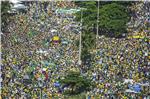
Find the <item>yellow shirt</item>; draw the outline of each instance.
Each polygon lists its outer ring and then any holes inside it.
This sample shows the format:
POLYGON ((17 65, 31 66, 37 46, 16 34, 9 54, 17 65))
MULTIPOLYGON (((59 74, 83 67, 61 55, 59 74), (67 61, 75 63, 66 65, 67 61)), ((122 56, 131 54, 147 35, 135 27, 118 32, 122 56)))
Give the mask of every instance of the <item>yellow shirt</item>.
POLYGON ((125 96, 123 96, 123 99, 129 99, 125 96))

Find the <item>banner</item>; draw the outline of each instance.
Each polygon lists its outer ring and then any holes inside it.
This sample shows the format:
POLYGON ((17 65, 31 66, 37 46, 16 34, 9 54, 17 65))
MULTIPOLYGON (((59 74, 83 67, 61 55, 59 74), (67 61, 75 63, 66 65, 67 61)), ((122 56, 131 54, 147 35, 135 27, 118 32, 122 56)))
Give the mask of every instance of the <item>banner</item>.
POLYGON ((81 10, 79 9, 58 9, 54 12, 57 13, 63 13, 70 14, 75 13, 81 10))

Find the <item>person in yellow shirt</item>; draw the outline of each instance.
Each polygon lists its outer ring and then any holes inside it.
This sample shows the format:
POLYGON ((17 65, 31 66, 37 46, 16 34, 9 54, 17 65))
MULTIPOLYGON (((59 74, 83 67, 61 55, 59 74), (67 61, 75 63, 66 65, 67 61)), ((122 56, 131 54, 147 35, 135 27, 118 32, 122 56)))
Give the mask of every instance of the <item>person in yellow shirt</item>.
POLYGON ((124 95, 122 95, 122 99, 127 99, 129 98, 124 95))
POLYGON ((48 94, 49 99, 52 99, 52 95, 49 91, 47 94, 48 94))

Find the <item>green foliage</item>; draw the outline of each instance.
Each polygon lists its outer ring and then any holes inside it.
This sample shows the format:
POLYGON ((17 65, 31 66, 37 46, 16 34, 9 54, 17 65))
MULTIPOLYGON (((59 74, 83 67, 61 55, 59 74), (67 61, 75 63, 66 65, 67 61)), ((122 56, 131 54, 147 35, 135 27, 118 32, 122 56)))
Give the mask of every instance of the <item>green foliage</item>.
MULTIPOLYGON (((128 22, 129 18, 129 16, 128 11, 126 7, 132 4, 132 2, 119 2, 111 1, 108 1, 104 2, 99 2, 100 6, 99 13, 99 29, 102 31, 99 31, 103 33, 100 33, 106 36, 112 36, 119 37, 121 34, 126 32, 126 23, 128 22)), ((89 58, 90 60, 91 54, 90 56, 89 50, 93 49, 96 45, 96 32, 97 20, 98 2, 96 1, 76 1, 75 3, 81 8, 86 8, 76 13, 76 20, 80 22, 81 18, 81 12, 82 11, 83 28, 82 35, 82 49, 81 58, 83 62, 86 62, 89 58)), ((78 42, 77 43, 78 45, 78 42)))
POLYGON ((81 94, 69 96, 67 95, 64 96, 65 99, 86 99, 86 93, 81 93, 81 94))
MULTIPOLYGON (((100 31, 104 33, 100 33, 109 36, 108 31, 109 33, 112 32, 113 34, 113 36, 117 37, 121 35, 121 33, 126 32, 126 24, 129 20, 129 15, 128 11, 127 6, 129 6, 134 2, 122 2, 108 1, 104 1, 99 3, 100 7, 99 18, 99 27, 105 31, 100 31)), ((97 24, 97 16, 98 6, 96 1, 88 1, 80 2, 82 1, 77 1, 76 4, 82 8, 86 8, 86 10, 83 10, 83 26, 87 27, 86 28, 86 30, 90 30, 90 27, 92 27, 93 29, 93 32, 96 33, 96 30, 95 31, 94 28, 96 29, 97 24)), ((81 11, 77 13, 76 12, 76 17, 77 21, 80 21, 81 17, 81 11)))
POLYGON ((82 44, 83 48, 89 49, 94 48, 96 43, 95 44, 96 40, 96 35, 92 32, 84 31, 82 34, 82 44))
POLYGON ((64 84, 70 85, 68 86, 72 89, 70 90, 72 91, 68 90, 64 93, 72 95, 73 94, 78 94, 86 90, 88 90, 91 84, 91 81, 89 79, 85 78, 80 75, 80 72, 73 71, 69 71, 65 77, 63 77, 65 78, 60 80, 60 81, 63 85, 64 84))
MULTIPOLYGON (((84 63, 88 61, 89 60, 93 60, 91 58, 92 56, 89 52, 89 50, 94 49, 96 44, 96 35, 92 32, 84 31, 82 34, 82 49, 81 58, 83 62, 84 63)), ((91 64, 89 63, 88 63, 89 65, 91 64)))
MULTIPOLYGON (((83 24, 82 22, 83 26, 91 27, 94 23, 95 24, 97 23, 95 22, 97 9, 96 8, 96 2, 94 1, 90 1, 84 2, 86 1, 83 2, 79 1, 75 3, 78 5, 80 5, 81 8, 86 8, 82 10, 83 12, 83 17, 82 15, 83 19, 83 24)), ((81 17, 81 12, 82 11, 76 13, 76 20, 79 21, 80 21, 81 17)))
POLYGON ((114 32, 115 34, 115 36, 119 36, 121 33, 126 31, 126 23, 128 22, 129 18, 125 7, 121 5, 115 4, 117 3, 111 3, 113 4, 104 5, 100 10, 100 24, 99 22, 100 27, 105 28, 110 32, 114 32))
POLYGON ((2 1, 1 4, 1 13, 2 15, 8 13, 7 11, 10 10, 10 5, 9 1, 2 1))
POLYGON ((104 1, 100 2, 100 7, 104 6, 105 5, 115 3, 126 7, 129 6, 130 6, 134 3, 136 2, 134 1, 104 1))
POLYGON ((1 24, 2 28, 2 32, 3 32, 8 24, 8 21, 10 16, 8 12, 10 9, 10 2, 8 1, 2 1, 1 4, 1 20, 2 26, 1 24))

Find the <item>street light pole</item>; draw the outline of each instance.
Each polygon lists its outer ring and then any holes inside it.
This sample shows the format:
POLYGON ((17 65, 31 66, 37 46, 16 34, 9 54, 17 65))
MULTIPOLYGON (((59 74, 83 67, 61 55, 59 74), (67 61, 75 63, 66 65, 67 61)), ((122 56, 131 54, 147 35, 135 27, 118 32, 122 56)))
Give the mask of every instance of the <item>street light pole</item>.
POLYGON ((82 23, 83 19, 82 21, 83 10, 81 8, 81 20, 80 33, 80 40, 79 53, 79 64, 80 66, 82 62, 81 59, 81 51, 82 43, 81 45, 82 41, 81 43, 82 37, 82 23))
POLYGON ((42 87, 40 87, 40 99, 42 99, 42 87))

